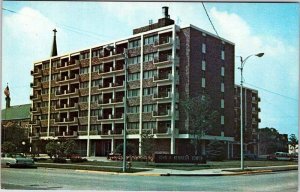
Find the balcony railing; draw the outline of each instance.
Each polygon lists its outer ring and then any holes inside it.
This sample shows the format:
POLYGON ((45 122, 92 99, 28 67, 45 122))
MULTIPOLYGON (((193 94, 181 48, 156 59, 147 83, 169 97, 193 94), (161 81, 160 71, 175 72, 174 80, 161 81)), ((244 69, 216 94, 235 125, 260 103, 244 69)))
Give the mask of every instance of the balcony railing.
POLYGON ((154 82, 155 81, 168 80, 172 80, 172 74, 170 73, 163 73, 158 75, 157 75, 153 77, 154 82))
POLYGON ((158 93, 154 93, 153 98, 156 99, 162 99, 171 98, 171 92, 162 91, 160 92, 157 94, 158 93))
POLYGON ((171 110, 166 110, 162 111, 153 111, 152 114, 153 117, 168 116, 172 115, 171 114, 171 110))
POLYGON ((168 55, 166 56, 155 57, 154 59, 154 62, 152 63, 157 64, 161 64, 166 63, 172 61, 172 56, 170 55, 168 55))

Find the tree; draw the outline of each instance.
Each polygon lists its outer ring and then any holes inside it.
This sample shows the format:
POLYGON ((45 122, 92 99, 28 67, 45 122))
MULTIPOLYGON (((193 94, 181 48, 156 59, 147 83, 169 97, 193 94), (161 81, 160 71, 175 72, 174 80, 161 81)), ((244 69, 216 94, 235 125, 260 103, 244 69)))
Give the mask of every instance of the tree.
POLYGON ((52 159, 53 156, 56 157, 58 156, 60 145, 56 142, 58 141, 51 141, 47 143, 45 148, 47 153, 50 157, 52 159))
POLYGON ((149 159, 149 155, 150 157, 153 153, 155 145, 155 142, 153 138, 155 136, 149 132, 151 131, 144 130, 142 133, 141 138, 142 136, 141 141, 141 145, 142 155, 146 156, 146 163, 148 166, 149 159))
MULTIPOLYGON (((135 151, 136 148, 134 147, 136 146, 130 143, 127 143, 126 146, 126 155, 134 155, 135 151)), ((123 154, 123 144, 124 143, 120 144, 116 147, 115 152, 118 153, 123 154)))
POLYGON ((68 157, 72 154, 75 153, 76 145, 75 141, 73 140, 68 140, 64 142, 62 142, 61 146, 60 144, 62 155, 68 157))
POLYGON ((267 128, 263 128, 259 129, 259 140, 260 154, 270 154, 274 153, 278 151, 284 151, 288 149, 284 146, 287 146, 288 142, 287 140, 285 141, 282 137, 283 135, 278 132, 275 128, 271 128, 265 127, 267 128))
POLYGON ((297 148, 298 142, 298 140, 296 136, 294 135, 296 134, 291 134, 289 138, 289 143, 292 148, 294 153, 295 153, 297 148))
POLYGON ((21 149, 25 150, 23 144, 22 146, 22 142, 29 143, 29 141, 24 128, 23 128, 16 123, 12 122, 8 122, 7 124, 2 126, 1 131, 1 142, 10 142, 14 144, 15 146, 15 151, 20 152, 26 152, 21 149))
POLYGON ((217 121, 218 113, 217 111, 212 109, 211 101, 208 95, 204 94, 199 96, 191 98, 181 101, 181 104, 184 110, 188 120, 189 124, 189 130, 192 135, 193 135, 193 140, 192 138, 191 142, 194 147, 194 151, 195 155, 198 155, 199 147, 199 142, 203 136, 207 134, 209 130, 213 128, 217 121))
POLYGON ((2 145, 1 147, 1 151, 4 153, 14 153, 16 150, 16 145, 13 143, 9 141, 5 141, 2 145))

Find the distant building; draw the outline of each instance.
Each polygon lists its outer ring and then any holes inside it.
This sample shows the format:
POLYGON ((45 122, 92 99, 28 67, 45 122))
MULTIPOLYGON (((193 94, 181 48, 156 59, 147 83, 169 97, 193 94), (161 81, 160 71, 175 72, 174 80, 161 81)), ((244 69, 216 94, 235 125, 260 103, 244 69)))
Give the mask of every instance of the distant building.
MULTIPOLYGON (((212 139, 222 141, 228 158, 233 156, 233 145, 236 132, 235 112, 239 109, 235 107, 235 96, 234 75, 234 43, 191 25, 184 27, 176 26, 168 14, 168 9, 164 6, 164 16, 156 23, 134 29, 132 36, 67 54, 56 55, 56 36, 54 36, 53 49, 51 57, 34 63, 31 73, 33 77, 31 101, 32 100, 31 110, 32 130, 31 138, 34 142, 62 138, 75 140, 78 145, 78 152, 87 156, 104 156, 114 151, 117 145, 123 143, 124 113, 127 117, 127 140, 136 146, 136 153, 141 154, 140 142, 142 130, 150 130, 154 135, 156 143, 156 151, 174 154, 185 154, 194 153, 190 142, 193 137, 189 130, 189 123, 180 104, 180 100, 197 96, 203 93, 208 94, 212 100, 212 109, 217 110, 219 114, 217 125, 203 138, 205 147, 212 139), (124 112, 125 84, 127 82, 127 111, 124 112), (125 80, 125 61, 128 65, 128 76, 125 80), (129 52, 125 58, 124 50, 129 52)), ((252 119, 245 123, 246 129, 257 130, 258 117, 254 114, 258 109, 257 103, 250 100, 251 106, 255 107, 255 112, 247 107, 247 117, 255 117, 256 126, 252 119)), ((254 147, 250 143, 256 141, 251 137, 248 143, 248 148, 254 151, 254 147)))
MULTIPOLYGON (((243 86, 243 116, 244 138, 244 151, 248 153, 258 154, 258 147, 257 143, 258 135, 258 128, 261 121, 259 117, 259 113, 261 110, 259 107, 260 98, 257 90, 246 87, 243 86)), ((234 154, 240 154, 240 129, 241 125, 240 116, 240 94, 241 88, 239 85, 235 85, 234 110, 235 117, 234 122, 235 137, 237 145, 235 145, 234 150, 234 154)))

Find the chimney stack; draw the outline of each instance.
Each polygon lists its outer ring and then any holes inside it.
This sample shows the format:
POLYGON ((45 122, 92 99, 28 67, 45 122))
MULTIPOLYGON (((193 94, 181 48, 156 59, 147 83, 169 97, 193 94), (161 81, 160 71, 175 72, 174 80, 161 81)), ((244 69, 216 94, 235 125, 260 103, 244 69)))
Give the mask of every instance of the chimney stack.
POLYGON ((163 8, 162 6, 162 11, 164 19, 165 18, 170 18, 170 14, 169 16, 168 11, 169 7, 165 6, 163 8))
POLYGON ((55 29, 53 30, 54 34, 53 43, 52 48, 51 57, 56 56, 57 56, 57 49, 56 38, 56 34, 57 30, 55 29))

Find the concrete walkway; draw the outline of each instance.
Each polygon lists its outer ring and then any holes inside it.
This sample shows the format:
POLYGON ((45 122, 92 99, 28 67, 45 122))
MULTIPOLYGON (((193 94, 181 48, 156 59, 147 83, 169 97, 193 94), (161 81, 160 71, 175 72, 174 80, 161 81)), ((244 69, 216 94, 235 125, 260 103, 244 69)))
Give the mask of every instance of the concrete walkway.
MULTIPOLYGON (((103 174, 125 175, 138 176, 229 176, 247 174, 267 173, 270 172, 281 171, 298 170, 298 165, 275 166, 259 167, 245 167, 244 171, 242 171, 238 168, 211 169, 207 168, 208 169, 194 170, 180 170, 170 169, 148 168, 144 168, 132 167, 135 169, 142 169, 147 171, 143 171, 134 173, 127 173, 107 172, 103 171, 85 170, 79 169, 86 167, 91 167, 91 165, 66 164, 65 164, 55 163, 55 165, 62 168, 67 165, 71 165, 79 168, 75 171, 83 172, 87 172, 103 174)), ((112 162, 105 157, 88 157, 87 159, 90 161, 95 161, 112 162)), ((93 166, 96 168, 121 168, 123 167, 109 166, 93 166)), ((40 164, 49 165, 54 163, 39 163, 37 162, 37 166, 40 164)))

